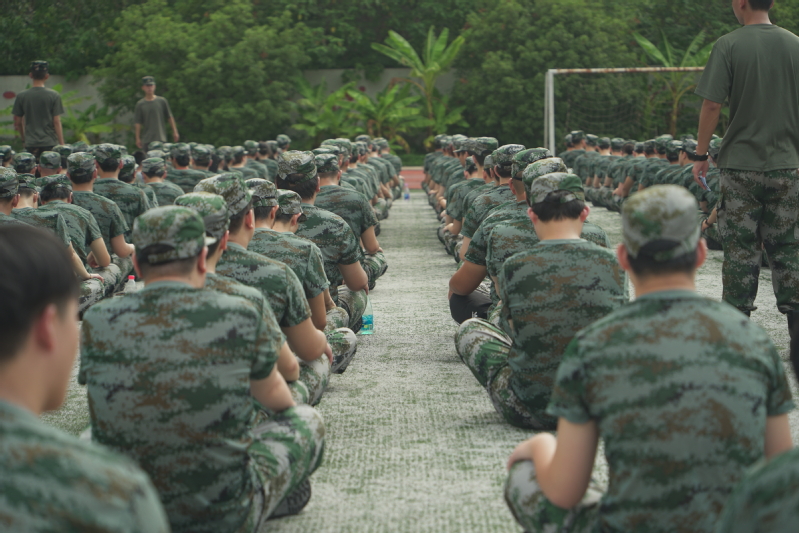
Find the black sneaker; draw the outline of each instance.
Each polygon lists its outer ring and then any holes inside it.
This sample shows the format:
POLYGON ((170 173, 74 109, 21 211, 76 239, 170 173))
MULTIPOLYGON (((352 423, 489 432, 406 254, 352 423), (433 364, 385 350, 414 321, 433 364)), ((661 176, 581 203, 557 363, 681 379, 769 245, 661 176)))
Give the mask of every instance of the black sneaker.
POLYGON ((309 502, 311 497, 311 485, 309 479, 305 479, 289 494, 281 501, 272 513, 268 519, 280 518, 286 516, 298 514, 309 502))

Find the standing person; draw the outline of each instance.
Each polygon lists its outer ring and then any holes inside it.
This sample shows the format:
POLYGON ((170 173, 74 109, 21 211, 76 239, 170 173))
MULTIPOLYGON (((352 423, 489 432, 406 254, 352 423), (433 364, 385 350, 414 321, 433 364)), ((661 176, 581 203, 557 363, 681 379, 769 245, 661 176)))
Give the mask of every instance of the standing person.
POLYGON ((33 81, 33 87, 19 93, 16 98, 12 112, 14 116, 14 128, 18 131, 24 147, 29 152, 34 154, 37 158, 42 152, 51 150, 57 144, 63 145, 64 141, 60 117, 64 112, 60 94, 53 90, 45 87, 45 83, 49 76, 49 66, 47 61, 32 61, 29 75, 33 81))
POLYGON ((178 142, 180 137, 167 100, 162 97, 155 95, 156 86, 154 77, 145 75, 142 79, 142 89, 145 95, 136 105, 134 114, 135 118, 135 132, 136 146, 146 152, 150 143, 155 141, 166 142, 167 138, 164 124, 167 120, 172 128, 174 143, 178 142))
POLYGON ((762 255, 761 241, 772 267, 772 281, 779 311, 787 315, 792 339, 799 338, 799 240, 795 233, 799 215, 799 89, 799 37, 770 23, 769 12, 774 0, 734 0, 732 7, 737 19, 744 26, 722 37, 716 42, 696 91, 704 100, 700 116, 696 154, 689 156, 694 162, 694 180, 698 183, 709 171, 707 155, 712 135, 717 126, 723 102, 728 98, 730 119, 718 160, 721 194, 718 206, 718 221, 724 254, 722 273, 724 300, 748 315, 754 310, 762 255))

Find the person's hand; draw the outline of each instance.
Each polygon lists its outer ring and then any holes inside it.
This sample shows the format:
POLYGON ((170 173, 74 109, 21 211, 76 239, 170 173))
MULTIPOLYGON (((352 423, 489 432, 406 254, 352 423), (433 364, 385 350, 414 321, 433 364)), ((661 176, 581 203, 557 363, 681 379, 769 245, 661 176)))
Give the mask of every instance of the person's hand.
POLYGON ((99 263, 97 262, 93 252, 90 252, 87 256, 86 260, 90 267, 94 268, 98 268, 99 267, 99 263))
POLYGON ((326 343, 326 345, 324 353, 327 357, 330 363, 330 364, 332 368, 333 362, 333 357, 332 348, 329 343, 326 343))
POLYGON ((377 252, 381 252, 381 253, 385 251, 381 248, 383 247, 378 247, 377 252))
POLYGON ((699 177, 706 177, 709 170, 709 163, 706 159, 706 161, 698 161, 694 162, 693 170, 693 174, 694 180, 703 190, 706 190, 699 177))
POLYGON ((143 145, 140 139, 137 139, 135 144, 139 149, 143 149, 143 145))
POLYGON ((101 275, 97 274, 89 274, 88 277, 84 278, 83 281, 86 281, 92 279, 97 279, 101 281, 102 282, 104 282, 104 278, 101 275))

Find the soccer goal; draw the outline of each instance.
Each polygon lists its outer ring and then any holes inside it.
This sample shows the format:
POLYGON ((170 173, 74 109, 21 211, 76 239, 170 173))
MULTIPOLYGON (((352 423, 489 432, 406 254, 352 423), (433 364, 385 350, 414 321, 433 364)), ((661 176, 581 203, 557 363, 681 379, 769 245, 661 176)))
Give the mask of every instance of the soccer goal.
MULTIPOLYGON (((544 141, 547 148, 556 152, 556 76, 570 78, 559 88, 566 105, 560 107, 564 116, 560 124, 565 127, 602 135, 625 136, 629 138, 640 138, 657 128, 657 121, 670 112, 663 104, 669 97, 664 92, 665 85, 655 79, 653 75, 675 73, 695 74, 685 80, 689 88, 704 67, 644 67, 640 68, 575 69, 548 69, 545 81, 544 141), (610 74, 636 74, 640 76, 628 77, 613 76, 602 83, 597 82, 610 74)), ((694 106, 698 115, 698 104, 694 102, 694 106)))

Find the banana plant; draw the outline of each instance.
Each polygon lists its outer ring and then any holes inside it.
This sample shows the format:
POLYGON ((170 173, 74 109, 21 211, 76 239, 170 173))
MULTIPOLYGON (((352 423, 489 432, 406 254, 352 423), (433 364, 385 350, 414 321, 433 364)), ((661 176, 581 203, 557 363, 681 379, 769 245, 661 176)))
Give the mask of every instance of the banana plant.
POLYGON ((385 137, 392 145, 400 147, 409 153, 411 148, 405 137, 430 125, 430 120, 422 114, 418 104, 422 98, 410 94, 411 85, 403 84, 394 84, 387 87, 376 95, 374 100, 357 90, 349 90, 348 94, 353 101, 353 108, 363 122, 368 134, 373 137, 385 137))
POLYGON ((304 77, 300 76, 295 80, 301 98, 292 104, 299 120, 291 127, 307 133, 312 148, 318 146, 322 140, 333 137, 351 137, 355 132, 357 118, 352 110, 352 101, 348 94, 355 87, 355 82, 348 83, 332 93, 328 95, 326 80, 313 87, 304 77))

